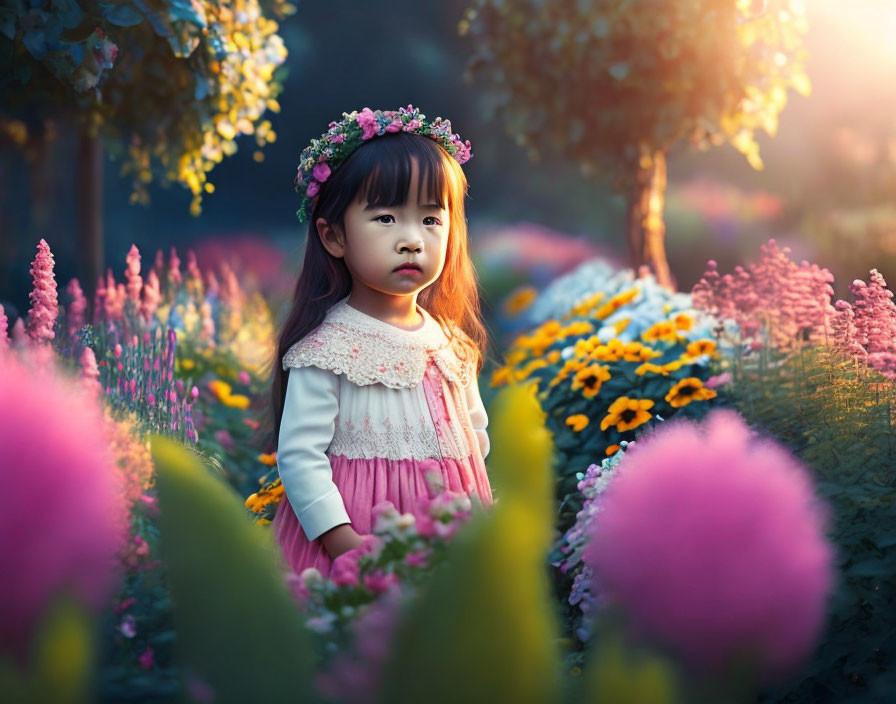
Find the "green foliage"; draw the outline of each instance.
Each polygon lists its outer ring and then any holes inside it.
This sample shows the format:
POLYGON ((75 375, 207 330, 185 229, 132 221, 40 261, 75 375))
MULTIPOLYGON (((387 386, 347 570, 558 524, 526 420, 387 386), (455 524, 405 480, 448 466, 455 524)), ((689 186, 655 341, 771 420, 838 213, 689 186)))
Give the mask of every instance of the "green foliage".
POLYGON ((893 491, 896 474, 896 399, 893 382, 828 349, 807 347, 792 356, 773 359, 766 356, 761 365, 735 365, 733 402, 748 421, 784 442, 814 469, 818 492, 832 508, 831 536, 838 550, 840 580, 830 608, 830 616, 822 642, 800 682, 793 682, 767 693, 765 701, 818 702, 884 701, 872 695, 876 688, 886 688, 884 677, 892 678, 896 661, 896 550, 896 503, 893 491))
POLYGON ((286 701, 310 691, 310 679, 315 660, 310 634, 303 627, 301 616, 284 583, 278 549, 270 533, 248 525, 238 496, 225 484, 211 475, 187 450, 162 436, 154 436, 152 443, 161 512, 159 518, 162 552, 168 565, 173 596, 179 662, 214 687, 217 702, 286 701))
MULTIPOLYGON (((282 85, 274 73, 287 56, 276 22, 266 16, 287 17, 297 9, 285 0, 235 0, 227 4, 178 0, 82 3, 71 0, 47 3, 30 0, 17 0, 0 11, 0 123, 16 123, 10 134, 41 131, 31 117, 77 119, 91 137, 102 136, 112 158, 125 158, 121 174, 133 174, 131 202, 149 203, 147 184, 154 179, 179 182, 192 192, 191 213, 198 216, 203 194, 214 190, 205 175, 221 160, 237 151, 235 137, 240 134, 253 135, 259 149, 277 139, 268 120, 260 120, 267 108, 277 113, 282 85)), ((23 145, 25 136, 15 140, 23 145)))
POLYGON ((659 4, 653 0, 633 0, 623 3, 612 0, 473 0, 459 25, 459 34, 469 36, 473 45, 465 75, 485 78, 495 96, 491 105, 508 130, 536 161, 542 153, 555 149, 580 165, 584 173, 613 173, 618 189, 628 192, 644 155, 664 151, 683 138, 702 149, 728 141, 756 168, 763 168, 754 134, 759 128, 774 136, 778 115, 785 105, 789 87, 807 96, 810 88, 803 66, 805 55, 801 36, 808 30, 803 13, 788 0, 767 0, 759 13, 748 0, 674 0, 659 4))

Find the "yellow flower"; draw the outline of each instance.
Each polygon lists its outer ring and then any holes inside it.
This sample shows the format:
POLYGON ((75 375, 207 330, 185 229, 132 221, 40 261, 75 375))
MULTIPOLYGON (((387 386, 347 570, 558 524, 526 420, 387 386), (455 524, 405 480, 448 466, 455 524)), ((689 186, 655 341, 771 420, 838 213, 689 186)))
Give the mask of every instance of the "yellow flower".
POLYGON ((553 350, 547 354, 546 358, 549 364, 555 364, 560 361, 561 355, 560 350, 553 350))
POLYGON ((284 494, 284 489, 280 477, 247 498, 244 505, 250 510, 257 513, 261 511, 265 506, 271 503, 278 503, 282 498, 284 494))
POLYGON ((686 405, 695 400, 708 400, 717 396, 716 392, 703 386, 703 382, 698 378, 694 377, 688 377, 675 384, 666 395, 665 399, 672 406, 677 408, 686 405))
POLYGON ((180 360, 180 365, 181 369, 186 370, 190 370, 195 368, 195 364, 194 360, 187 358, 180 360))
POLYGON ((693 325, 693 320, 690 316, 685 313, 679 313, 673 320, 676 327, 679 330, 685 331, 690 330, 693 325))
POLYGON ((258 455, 257 459, 262 463, 268 466, 275 466, 277 463, 277 453, 275 452, 273 453, 263 453, 258 455))
POLYGON ((602 306, 595 312, 594 317, 600 320, 605 319, 625 305, 633 300, 638 295, 638 288, 636 287, 616 295, 612 299, 602 306))
POLYGON ((628 326, 631 322, 631 318, 622 318, 612 324, 614 328, 617 335, 621 334, 628 326))
POLYGON ((515 366, 522 362, 526 359, 528 355, 526 351, 517 349, 509 352, 506 356, 506 363, 510 366, 515 366))
POLYGON ((564 316, 564 320, 573 317, 586 316, 590 314, 594 307, 598 305, 606 295, 602 292, 596 292, 575 305, 564 316))
POLYGON ((577 371, 586 365, 586 361, 574 358, 571 358, 566 360, 563 366, 555 377, 549 382, 549 387, 555 386, 565 379, 571 371, 577 371))
POLYGON ((715 352, 716 346, 715 341, 707 339, 701 339, 688 344, 687 349, 687 355, 691 357, 696 357, 705 354, 711 355, 715 352))
POLYGON ((518 289, 508 297, 503 306, 505 314, 512 316, 517 315, 531 305, 537 297, 537 290, 529 285, 518 289))
POLYGON ((605 454, 608 456, 615 454, 620 448, 620 445, 616 444, 612 444, 606 448, 605 454))
POLYGON ((588 416, 581 414, 575 414, 567 417, 565 422, 567 426, 570 426, 575 432, 579 432, 586 427, 590 423, 588 416))
POLYGON ((585 398, 592 398, 599 393, 602 383, 611 378, 608 367, 599 365, 590 365, 579 370, 575 375, 571 386, 572 390, 584 389, 582 393, 585 398))
POLYGON ((678 339, 676 327, 671 321, 661 321, 656 323, 649 328, 641 335, 641 339, 645 341, 656 341, 663 340, 673 342, 678 339))
POLYGON ((547 359, 537 358, 532 360, 522 368, 514 373, 514 378, 518 381, 524 380, 536 369, 544 367, 548 365, 547 359))
POLYGON ((208 386, 213 393, 218 399, 223 401, 223 400, 231 395, 232 387, 224 381, 215 379, 209 382, 208 386))
POLYGON ((244 395, 236 394, 238 395, 230 395, 220 399, 225 406, 241 409, 246 409, 250 404, 250 399, 244 395))
POLYGON ((659 373, 666 374, 662 366, 654 364, 649 362, 646 362, 638 366, 634 372, 638 375, 644 375, 648 373, 661 374, 659 373))
POLYGON ((271 523, 272 522, 268 519, 261 517, 260 517, 254 521, 255 526, 256 525, 267 525, 271 523))
POLYGON ((592 335, 590 337, 578 340, 574 343, 574 354, 578 357, 586 357, 593 352, 594 349, 601 344, 598 335, 592 335))
POLYGON ((490 382, 490 387, 492 388, 506 384, 512 380, 511 371, 511 367, 507 366, 501 366, 493 371, 490 382))
POLYGON ((650 420, 651 415, 648 411, 655 403, 649 399, 633 399, 623 396, 614 401, 609 408, 607 416, 601 421, 601 430, 605 430, 615 425, 620 433, 637 427, 650 420))

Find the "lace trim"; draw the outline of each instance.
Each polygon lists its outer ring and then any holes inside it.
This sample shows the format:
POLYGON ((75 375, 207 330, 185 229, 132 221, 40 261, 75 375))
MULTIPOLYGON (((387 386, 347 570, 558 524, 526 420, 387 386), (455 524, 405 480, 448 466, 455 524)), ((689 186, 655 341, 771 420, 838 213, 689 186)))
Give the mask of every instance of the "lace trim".
POLYGON ((419 426, 412 427, 402 426, 393 426, 384 431, 373 431, 368 422, 357 427, 350 427, 346 425, 337 425, 334 437, 327 451, 327 455, 341 455, 351 458, 362 458, 366 459, 381 458, 393 460, 438 458, 443 457, 435 430, 421 418, 419 426))
MULTIPOLYGON (((424 326, 417 331, 405 331, 347 306, 344 298, 330 310, 322 323, 304 338, 290 347, 284 355, 282 363, 284 371, 290 367, 316 366, 343 375, 353 383, 360 386, 381 383, 390 388, 413 388, 420 384, 431 359, 448 380, 465 387, 473 380, 474 370, 472 362, 460 357, 451 341, 447 339, 437 322, 426 312, 420 309, 425 319, 424 326)), ((460 328, 452 323, 450 327, 453 334, 462 340, 470 340, 460 328)))

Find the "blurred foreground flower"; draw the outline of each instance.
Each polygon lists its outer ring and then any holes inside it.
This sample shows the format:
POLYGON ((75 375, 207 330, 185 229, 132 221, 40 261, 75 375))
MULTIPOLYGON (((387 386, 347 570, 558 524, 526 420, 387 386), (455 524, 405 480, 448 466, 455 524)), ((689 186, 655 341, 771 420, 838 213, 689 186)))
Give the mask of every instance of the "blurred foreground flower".
POLYGON ((127 513, 121 477, 106 447, 102 412, 94 398, 50 368, 43 368, 39 373, 20 363, 10 352, 0 356, 0 574, 4 575, 4 595, 0 603, 0 650, 17 658, 22 665, 26 662, 32 634, 58 592, 68 589, 84 604, 95 610, 103 608, 115 585, 118 554, 127 530, 127 513))
POLYGON ((770 441, 751 439, 749 430, 735 412, 717 409, 708 416, 702 428, 689 422, 669 421, 629 450, 620 465, 619 476, 608 486, 585 559, 594 572, 595 587, 626 612, 637 631, 675 650, 685 663, 701 672, 721 672, 745 656, 752 676, 767 681, 792 670, 810 653, 823 626, 826 603, 833 581, 833 551, 824 534, 828 510, 814 500, 809 474, 789 453, 770 441))

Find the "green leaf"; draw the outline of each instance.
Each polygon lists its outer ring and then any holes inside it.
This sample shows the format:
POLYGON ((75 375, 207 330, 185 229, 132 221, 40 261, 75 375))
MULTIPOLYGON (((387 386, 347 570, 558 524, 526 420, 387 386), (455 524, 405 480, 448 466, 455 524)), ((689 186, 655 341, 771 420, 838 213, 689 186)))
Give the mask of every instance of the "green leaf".
POLYGON ((190 452, 172 440, 155 434, 150 441, 156 466, 159 502, 160 548, 168 566, 180 663, 191 667, 214 688, 217 702, 278 701, 297 700, 309 691, 314 662, 310 633, 305 629, 303 619, 281 576, 281 556, 271 532, 247 523, 242 501, 228 485, 210 474, 190 452))

